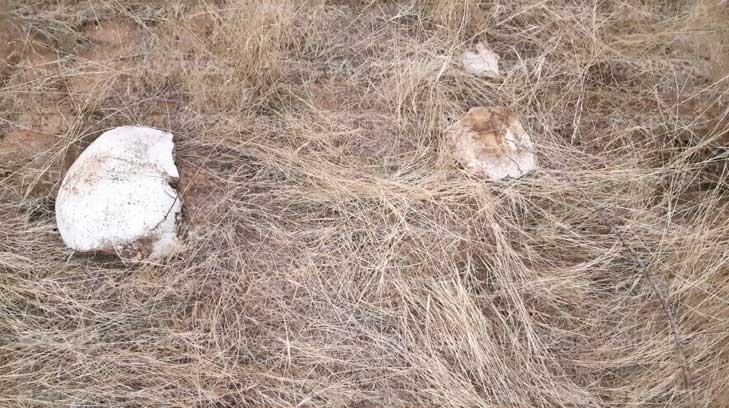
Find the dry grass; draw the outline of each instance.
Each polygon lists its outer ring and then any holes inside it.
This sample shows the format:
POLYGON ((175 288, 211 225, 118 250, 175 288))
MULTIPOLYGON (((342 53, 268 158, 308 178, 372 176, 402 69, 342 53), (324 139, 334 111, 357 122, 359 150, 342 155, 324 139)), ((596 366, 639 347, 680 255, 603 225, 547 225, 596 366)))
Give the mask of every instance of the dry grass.
POLYGON ((89 1, 10 1, 20 45, 0 88, 0 402, 2 407, 305 407, 446 407, 729 406, 729 216, 727 152, 727 18, 719 1, 416 1, 89 1), (160 126, 174 131, 186 205, 182 230, 186 251, 160 264, 135 264, 109 257, 73 254, 63 247, 54 225, 53 200, 64 169, 105 128, 132 123, 160 126), (494 183, 476 179, 438 160, 443 131, 449 121, 476 105, 506 105, 517 111, 537 144, 541 170, 523 179, 494 183), (503 81, 469 77, 458 63, 461 52, 477 41, 485 41, 502 56, 503 81))

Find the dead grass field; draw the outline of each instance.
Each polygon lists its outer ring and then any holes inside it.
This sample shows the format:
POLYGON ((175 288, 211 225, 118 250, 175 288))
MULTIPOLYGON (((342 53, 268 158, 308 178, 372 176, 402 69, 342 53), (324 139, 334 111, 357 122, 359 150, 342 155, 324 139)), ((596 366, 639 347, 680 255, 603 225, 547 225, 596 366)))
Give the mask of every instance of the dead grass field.
POLYGON ((337 0, 157 1, 127 0, 9 0, 0 23, 0 407, 729 407, 729 58, 729 5, 716 0, 489 0, 337 0), (175 132, 184 203, 181 253, 161 263, 136 264, 109 256, 72 254, 55 231, 54 198, 66 167, 102 131, 125 123, 156 126, 175 132), (516 111, 537 145, 540 170, 516 181, 486 182, 438 159, 447 124, 477 105, 502 105, 516 111), (484 40, 501 56, 502 79, 479 79, 462 70, 460 53, 484 40))

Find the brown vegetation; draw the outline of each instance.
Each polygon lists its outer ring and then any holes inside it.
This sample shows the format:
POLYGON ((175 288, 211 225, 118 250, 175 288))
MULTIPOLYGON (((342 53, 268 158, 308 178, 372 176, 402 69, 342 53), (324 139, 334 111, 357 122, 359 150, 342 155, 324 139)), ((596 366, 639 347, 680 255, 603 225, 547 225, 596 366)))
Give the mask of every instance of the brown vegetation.
POLYGON ((718 0, 517 1, 264 1, 13 1, 0 24, 3 60, 0 98, 0 406, 350 407, 727 406, 729 395, 729 240, 727 186, 727 6, 718 0), (53 201, 65 167, 102 131, 123 124, 157 125, 175 133, 185 207, 181 233, 186 250, 162 263, 136 263, 107 256, 71 254, 55 232, 53 201), (446 127, 473 106, 511 107, 537 144, 540 170, 520 179, 494 183, 472 177, 458 168, 437 165, 446 127), (483 79, 467 74, 460 65, 461 53, 482 41, 500 55, 502 79, 483 79), (4 35, 20 39, 22 46, 10 49, 4 35))

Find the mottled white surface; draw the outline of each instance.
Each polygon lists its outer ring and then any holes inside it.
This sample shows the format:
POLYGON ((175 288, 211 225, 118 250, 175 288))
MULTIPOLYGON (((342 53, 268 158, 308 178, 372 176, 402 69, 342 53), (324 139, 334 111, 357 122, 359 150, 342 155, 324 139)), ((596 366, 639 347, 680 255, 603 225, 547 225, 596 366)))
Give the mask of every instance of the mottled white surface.
POLYGON ((182 202, 177 193, 168 183, 180 177, 173 158, 174 143, 172 134, 159 130, 145 127, 125 126, 105 132, 82 153, 66 174, 56 200, 56 213, 58 228, 64 242, 68 247, 80 251, 130 251, 156 258, 162 257, 172 252, 177 245, 176 221, 181 210, 182 202))
POLYGON ((467 72, 478 76, 495 78, 500 76, 498 64, 500 58, 497 54, 487 47, 482 43, 476 44, 476 51, 466 51, 464 54, 462 59, 464 67, 467 72))
POLYGON ((525 130, 515 114, 506 108, 492 107, 478 107, 472 109, 458 121, 451 126, 447 132, 448 142, 453 156, 465 169, 474 174, 493 180, 500 180, 506 178, 519 178, 536 169, 538 165, 533 143, 530 136, 525 130))

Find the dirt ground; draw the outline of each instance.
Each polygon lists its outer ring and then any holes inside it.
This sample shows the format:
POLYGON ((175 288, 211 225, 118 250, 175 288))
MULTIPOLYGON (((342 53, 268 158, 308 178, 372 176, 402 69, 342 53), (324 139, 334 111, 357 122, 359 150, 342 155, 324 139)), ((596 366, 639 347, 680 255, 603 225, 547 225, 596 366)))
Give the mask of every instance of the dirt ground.
POLYGON ((729 6, 720 0, 517 1, 143 0, 0 0, 0 407, 581 407, 614 406, 729 407, 729 192, 727 160, 729 141, 729 6), (105 130, 134 123, 173 131, 184 207, 179 231, 185 248, 166 260, 141 263, 108 255, 75 253, 64 246, 55 227, 54 200, 64 173, 83 149, 105 130), (442 158, 446 127, 475 106, 506 106, 518 116, 537 147, 539 170, 517 180, 487 181, 442 158), (461 55, 483 41, 500 56, 501 77, 479 78, 463 70, 461 55))

